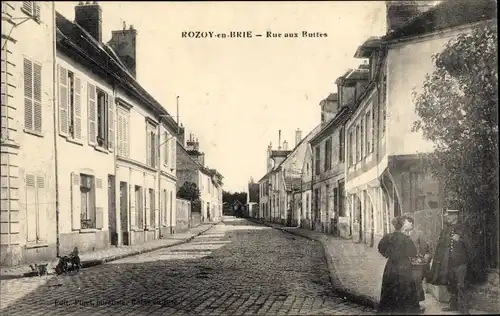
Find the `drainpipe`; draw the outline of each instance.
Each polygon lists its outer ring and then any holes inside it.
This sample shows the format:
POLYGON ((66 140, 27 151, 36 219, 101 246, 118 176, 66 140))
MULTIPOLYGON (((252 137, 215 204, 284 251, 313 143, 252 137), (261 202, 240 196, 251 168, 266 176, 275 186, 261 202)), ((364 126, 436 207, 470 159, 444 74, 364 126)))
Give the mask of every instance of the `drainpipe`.
MULTIPOLYGON (((160 115, 159 125, 158 123, 157 132, 157 138, 159 146, 158 147, 157 157, 158 167, 157 166, 158 174, 158 197, 157 202, 159 203, 159 207, 158 220, 155 219, 155 222, 157 222, 158 228, 158 238, 159 240, 162 236, 161 231, 161 218, 162 214, 161 209, 161 167, 162 163, 161 158, 161 148, 160 144, 161 136, 161 128, 162 120, 160 115)), ((156 200, 155 203, 156 205, 156 200)))
POLYGON ((52 0, 52 12, 53 34, 53 43, 52 47, 53 59, 53 122, 54 126, 53 130, 54 142, 54 153, 55 175, 55 192, 56 228, 56 256, 59 257, 60 255, 60 229, 59 224, 60 220, 59 215, 60 215, 59 200, 58 158, 57 133, 58 127, 56 114, 58 110, 57 101, 57 93, 56 76, 57 72, 56 51, 56 15, 55 4, 52 0))

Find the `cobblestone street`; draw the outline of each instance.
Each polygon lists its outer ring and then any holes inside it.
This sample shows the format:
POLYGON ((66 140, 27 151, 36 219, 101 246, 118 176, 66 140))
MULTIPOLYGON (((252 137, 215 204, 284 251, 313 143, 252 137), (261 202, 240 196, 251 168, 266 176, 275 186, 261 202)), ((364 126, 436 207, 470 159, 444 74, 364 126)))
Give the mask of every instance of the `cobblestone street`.
POLYGON ((232 219, 216 226, 188 243, 126 258, 83 270, 77 275, 58 277, 52 276, 2 281, 2 315, 76 315, 80 314, 101 315, 320 315, 373 314, 373 310, 342 300, 333 293, 321 245, 316 242, 243 220, 232 219))

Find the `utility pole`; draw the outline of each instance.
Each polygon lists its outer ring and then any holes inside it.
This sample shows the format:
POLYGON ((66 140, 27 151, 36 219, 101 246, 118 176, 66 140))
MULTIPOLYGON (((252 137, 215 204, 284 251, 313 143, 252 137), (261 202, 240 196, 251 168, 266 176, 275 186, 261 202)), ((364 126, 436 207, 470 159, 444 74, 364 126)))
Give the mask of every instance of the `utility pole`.
POLYGON ((180 134, 179 117, 179 97, 181 96, 176 96, 176 107, 177 117, 176 115, 177 121, 177 133, 180 134))

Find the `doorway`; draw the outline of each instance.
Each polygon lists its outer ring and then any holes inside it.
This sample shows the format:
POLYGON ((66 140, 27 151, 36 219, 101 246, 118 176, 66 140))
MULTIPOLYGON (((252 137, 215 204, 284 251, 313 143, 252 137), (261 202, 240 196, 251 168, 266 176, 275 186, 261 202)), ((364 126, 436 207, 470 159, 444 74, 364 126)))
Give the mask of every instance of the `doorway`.
POLYGON ((118 246, 118 238, 116 221, 116 217, 115 188, 115 175, 108 175, 108 220, 109 236, 111 245, 118 246))
POLYGON ((128 209, 129 198, 128 197, 128 186, 127 182, 120 182, 120 218, 121 216, 120 226, 122 234, 123 245, 130 245, 130 237, 128 227, 129 218, 128 209))

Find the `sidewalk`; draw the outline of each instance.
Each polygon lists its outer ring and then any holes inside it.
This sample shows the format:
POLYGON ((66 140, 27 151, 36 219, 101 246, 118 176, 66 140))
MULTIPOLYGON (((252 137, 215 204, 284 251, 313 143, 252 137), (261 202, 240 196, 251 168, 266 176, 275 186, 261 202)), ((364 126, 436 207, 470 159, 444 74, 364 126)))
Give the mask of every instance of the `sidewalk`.
MULTIPOLYGON (((215 223, 204 223, 183 233, 177 233, 162 239, 155 240, 142 244, 127 246, 112 247, 102 250, 93 252, 83 253, 80 256, 83 268, 89 267, 120 259, 126 257, 148 252, 188 242, 197 236, 205 232, 217 224, 215 223)), ((32 275, 32 270, 29 265, 20 265, 22 266, 0 268, 0 280, 20 278, 32 275)), ((56 259, 49 262, 38 262, 38 264, 44 264, 48 263, 48 270, 50 274, 54 273, 53 269, 57 264, 58 260, 56 259)))
MULTIPOLYGON (((329 235, 305 229, 284 226, 256 221, 262 224, 290 233, 314 240, 318 241, 322 244, 330 273, 331 282, 338 294, 351 301, 374 308, 378 305, 382 280, 382 276, 386 261, 378 252, 376 248, 371 248, 364 244, 357 243, 329 235)), ((440 311, 448 304, 439 302, 429 294, 426 293, 426 300, 421 303, 426 309, 424 314, 430 315, 443 314, 453 315, 457 313, 440 311)), ((475 310, 471 310, 470 314, 488 314, 488 313, 475 310)))

